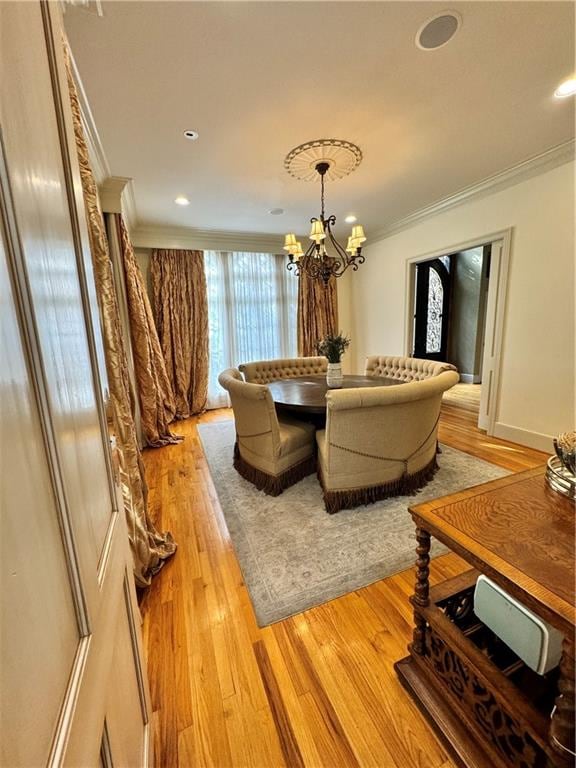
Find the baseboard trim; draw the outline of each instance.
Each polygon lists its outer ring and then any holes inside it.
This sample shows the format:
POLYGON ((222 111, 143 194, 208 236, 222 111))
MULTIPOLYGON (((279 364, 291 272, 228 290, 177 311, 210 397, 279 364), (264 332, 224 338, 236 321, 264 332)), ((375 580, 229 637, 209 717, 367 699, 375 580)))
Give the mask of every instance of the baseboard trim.
POLYGON ((144 725, 142 758, 142 764, 143 768, 152 768, 154 761, 154 746, 151 723, 150 720, 144 725))
POLYGON ((548 454, 553 453, 553 436, 527 430, 500 422, 496 422, 494 426, 493 436, 500 438, 542 451, 548 454))

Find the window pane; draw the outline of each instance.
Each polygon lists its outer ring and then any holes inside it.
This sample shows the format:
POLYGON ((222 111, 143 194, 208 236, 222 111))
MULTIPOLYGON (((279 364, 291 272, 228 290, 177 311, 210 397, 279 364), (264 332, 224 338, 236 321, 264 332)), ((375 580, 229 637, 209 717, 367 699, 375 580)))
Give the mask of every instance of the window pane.
POLYGON ((427 316, 426 353, 439 353, 441 348, 442 313, 443 297, 443 288, 441 280, 436 270, 431 267, 429 271, 428 305, 427 316))
POLYGON ((261 253, 205 251, 205 261, 208 295, 210 362, 208 408, 220 407, 228 404, 226 393, 218 386, 217 377, 222 370, 253 360, 295 356, 297 344, 296 320, 298 279, 285 269, 284 257, 278 255, 261 253))

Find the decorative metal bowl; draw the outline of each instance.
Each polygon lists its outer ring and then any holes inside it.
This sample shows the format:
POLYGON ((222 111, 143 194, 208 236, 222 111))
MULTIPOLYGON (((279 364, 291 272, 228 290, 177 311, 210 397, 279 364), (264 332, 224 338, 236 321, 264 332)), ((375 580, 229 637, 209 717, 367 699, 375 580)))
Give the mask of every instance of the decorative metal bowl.
POLYGON ((576 475, 576 431, 559 434, 553 441, 555 452, 561 463, 574 475, 576 475))
POLYGON ((576 477, 567 466, 565 466, 557 456, 551 456, 547 463, 546 478, 548 483, 552 489, 566 496, 571 499, 576 499, 576 477))

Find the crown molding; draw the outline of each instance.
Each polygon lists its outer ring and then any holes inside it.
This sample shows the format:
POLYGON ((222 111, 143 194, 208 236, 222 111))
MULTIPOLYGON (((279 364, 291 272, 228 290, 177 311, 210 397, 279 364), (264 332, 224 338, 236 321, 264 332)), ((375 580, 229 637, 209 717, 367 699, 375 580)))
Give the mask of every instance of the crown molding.
POLYGON ((389 224, 371 235, 369 242, 373 243, 416 225, 427 219, 448 211, 465 203, 473 201, 507 188, 573 160, 575 156, 575 140, 571 139, 563 143, 543 152, 505 170, 467 187, 428 206, 422 208, 404 217, 389 224))
POLYGON ((131 181, 131 179, 126 177, 109 177, 102 182, 99 187, 99 194, 101 206, 104 213, 122 213, 122 198, 124 190, 131 181))
POLYGON ((282 253, 282 236, 277 234, 270 234, 174 227, 150 226, 137 226, 131 234, 131 238, 134 246, 138 248, 169 248, 197 250, 250 251, 268 253, 282 253))
POLYGON ((136 225, 135 204, 133 186, 133 179, 126 177, 121 177, 111 176, 104 180, 99 186, 99 198, 103 212, 122 214, 126 223, 130 233, 133 231, 136 225))
POLYGON ((70 58, 78 96, 82 123, 85 133, 91 165, 96 183, 99 185, 106 179, 111 176, 111 172, 89 104, 84 88, 72 51, 70 51, 70 58))
POLYGON ((136 229, 138 222, 136 207, 134 188, 134 181, 132 178, 128 178, 122 193, 122 210, 127 227, 130 234, 136 229))
POLYGON ((104 211, 122 213, 130 233, 137 227, 137 216, 134 192, 134 184, 132 178, 112 176, 110 168, 76 63, 71 50, 70 57, 77 90, 82 124, 84 129, 92 171, 99 190, 101 204, 104 211))

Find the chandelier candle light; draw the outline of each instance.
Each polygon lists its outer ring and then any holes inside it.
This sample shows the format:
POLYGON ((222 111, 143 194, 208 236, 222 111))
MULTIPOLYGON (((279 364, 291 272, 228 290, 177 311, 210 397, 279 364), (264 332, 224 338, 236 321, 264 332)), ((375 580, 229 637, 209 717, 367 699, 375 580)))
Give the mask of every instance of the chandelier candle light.
POLYGON ((288 172, 297 178, 308 181, 319 177, 321 185, 321 216, 311 218, 310 245, 304 253, 301 244, 293 233, 285 235, 284 249, 288 254, 287 270, 294 270, 296 275, 304 272, 314 279, 320 279, 327 285, 331 277, 339 278, 350 266, 355 271, 365 260, 362 251, 362 245, 366 240, 362 225, 354 225, 345 248, 337 241, 332 232, 337 218, 333 215, 326 217, 324 200, 325 176, 336 180, 354 171, 362 159, 362 152, 357 146, 344 140, 320 139, 301 145, 290 152, 286 157, 284 165, 288 172))

